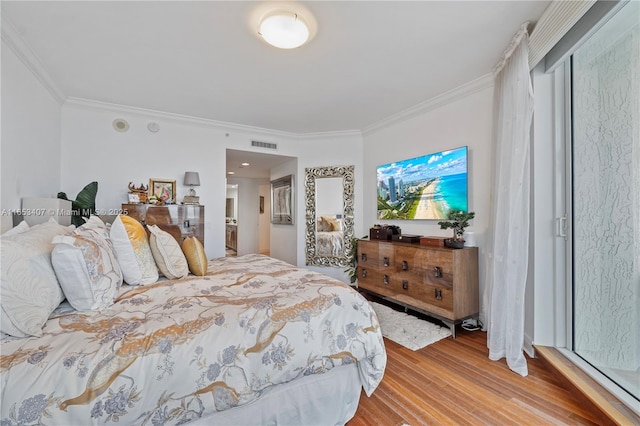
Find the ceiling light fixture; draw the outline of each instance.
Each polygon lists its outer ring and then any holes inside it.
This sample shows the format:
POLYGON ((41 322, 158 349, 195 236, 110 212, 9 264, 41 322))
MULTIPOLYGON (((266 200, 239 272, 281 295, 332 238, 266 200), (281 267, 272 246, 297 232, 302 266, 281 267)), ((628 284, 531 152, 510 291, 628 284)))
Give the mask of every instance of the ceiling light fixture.
POLYGON ((240 164, 242 165, 241 166, 245 167, 250 165, 250 163, 244 162, 240 164))
POLYGON ((258 34, 268 43, 276 47, 284 49, 290 49, 299 47, 308 41, 310 33, 309 28, 303 17, 296 13, 284 11, 279 11, 270 13, 263 17, 260 22, 258 34))

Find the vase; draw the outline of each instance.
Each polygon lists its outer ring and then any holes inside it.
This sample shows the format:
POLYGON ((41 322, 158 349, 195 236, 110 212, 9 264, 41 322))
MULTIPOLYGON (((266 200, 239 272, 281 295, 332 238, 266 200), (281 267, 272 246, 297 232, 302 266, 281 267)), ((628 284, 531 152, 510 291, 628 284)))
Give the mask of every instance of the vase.
POLYGON ((464 240, 445 239, 447 240, 444 240, 444 245, 447 247, 457 249, 462 249, 464 246, 464 240))

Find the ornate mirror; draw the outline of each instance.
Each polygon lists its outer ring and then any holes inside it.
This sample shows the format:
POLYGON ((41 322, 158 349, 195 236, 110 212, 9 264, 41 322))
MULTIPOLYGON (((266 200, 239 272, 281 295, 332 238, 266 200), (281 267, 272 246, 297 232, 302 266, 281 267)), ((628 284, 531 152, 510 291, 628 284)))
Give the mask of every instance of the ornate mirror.
POLYGON ((306 237, 306 265, 335 266, 349 266, 347 255, 351 250, 354 233, 353 225, 354 213, 353 201, 354 187, 354 166, 311 167, 305 169, 306 237))

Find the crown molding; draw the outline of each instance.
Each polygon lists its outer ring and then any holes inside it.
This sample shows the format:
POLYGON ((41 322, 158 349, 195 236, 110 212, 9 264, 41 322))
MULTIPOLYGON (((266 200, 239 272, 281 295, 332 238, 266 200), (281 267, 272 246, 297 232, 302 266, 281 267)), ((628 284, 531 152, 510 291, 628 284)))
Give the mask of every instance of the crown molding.
POLYGON ((361 136, 361 132, 357 130, 311 133, 297 133, 282 131, 203 118, 137 107, 128 106, 117 104, 75 97, 68 97, 63 107, 67 107, 98 111, 105 111, 120 114, 126 114, 143 118, 153 118, 166 121, 171 121, 176 123, 194 125, 227 132, 232 130, 291 139, 306 140, 361 136))
POLYGON ((48 74, 29 45, 20 35, 13 24, 2 14, 1 21, 1 36, 2 40, 16 55, 20 60, 32 73, 42 85, 52 96, 61 106, 65 101, 66 97, 61 89, 55 84, 53 80, 48 74))
POLYGON ((455 101, 466 97, 481 90, 494 86, 494 76, 491 72, 476 79, 427 100, 407 109, 368 126, 362 129, 362 134, 366 136, 376 132, 381 129, 407 120, 414 117, 428 112, 455 101))
POLYGON ((144 108, 123 105, 75 97, 68 97, 63 107, 69 107, 79 109, 113 112, 120 115, 125 114, 142 118, 154 118, 181 124, 188 124, 227 132, 231 130, 288 138, 296 138, 300 135, 294 133, 269 129, 203 118, 161 111, 144 108))
POLYGON ((324 140, 328 139, 345 138, 362 137, 362 132, 357 129, 352 130, 336 131, 321 132, 309 133, 298 134, 298 138, 302 140, 324 140))

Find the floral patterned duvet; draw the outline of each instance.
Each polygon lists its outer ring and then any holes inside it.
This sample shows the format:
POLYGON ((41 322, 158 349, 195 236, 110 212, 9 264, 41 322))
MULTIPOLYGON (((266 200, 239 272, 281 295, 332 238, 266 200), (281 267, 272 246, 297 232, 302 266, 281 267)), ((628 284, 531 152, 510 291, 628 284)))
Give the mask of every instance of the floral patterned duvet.
POLYGON ((268 387, 308 375, 320 374, 342 364, 357 363, 363 388, 370 395, 383 377, 386 355, 377 319, 367 301, 346 285, 330 278, 265 256, 249 255, 211 260, 208 275, 137 287, 123 286, 115 304, 103 312, 81 313, 70 310, 55 313, 45 326, 41 338, 16 339, 4 336, 1 347, 0 368, 2 380, 0 425, 46 424, 56 425, 116 422, 123 424, 178 424, 253 401, 268 387))

